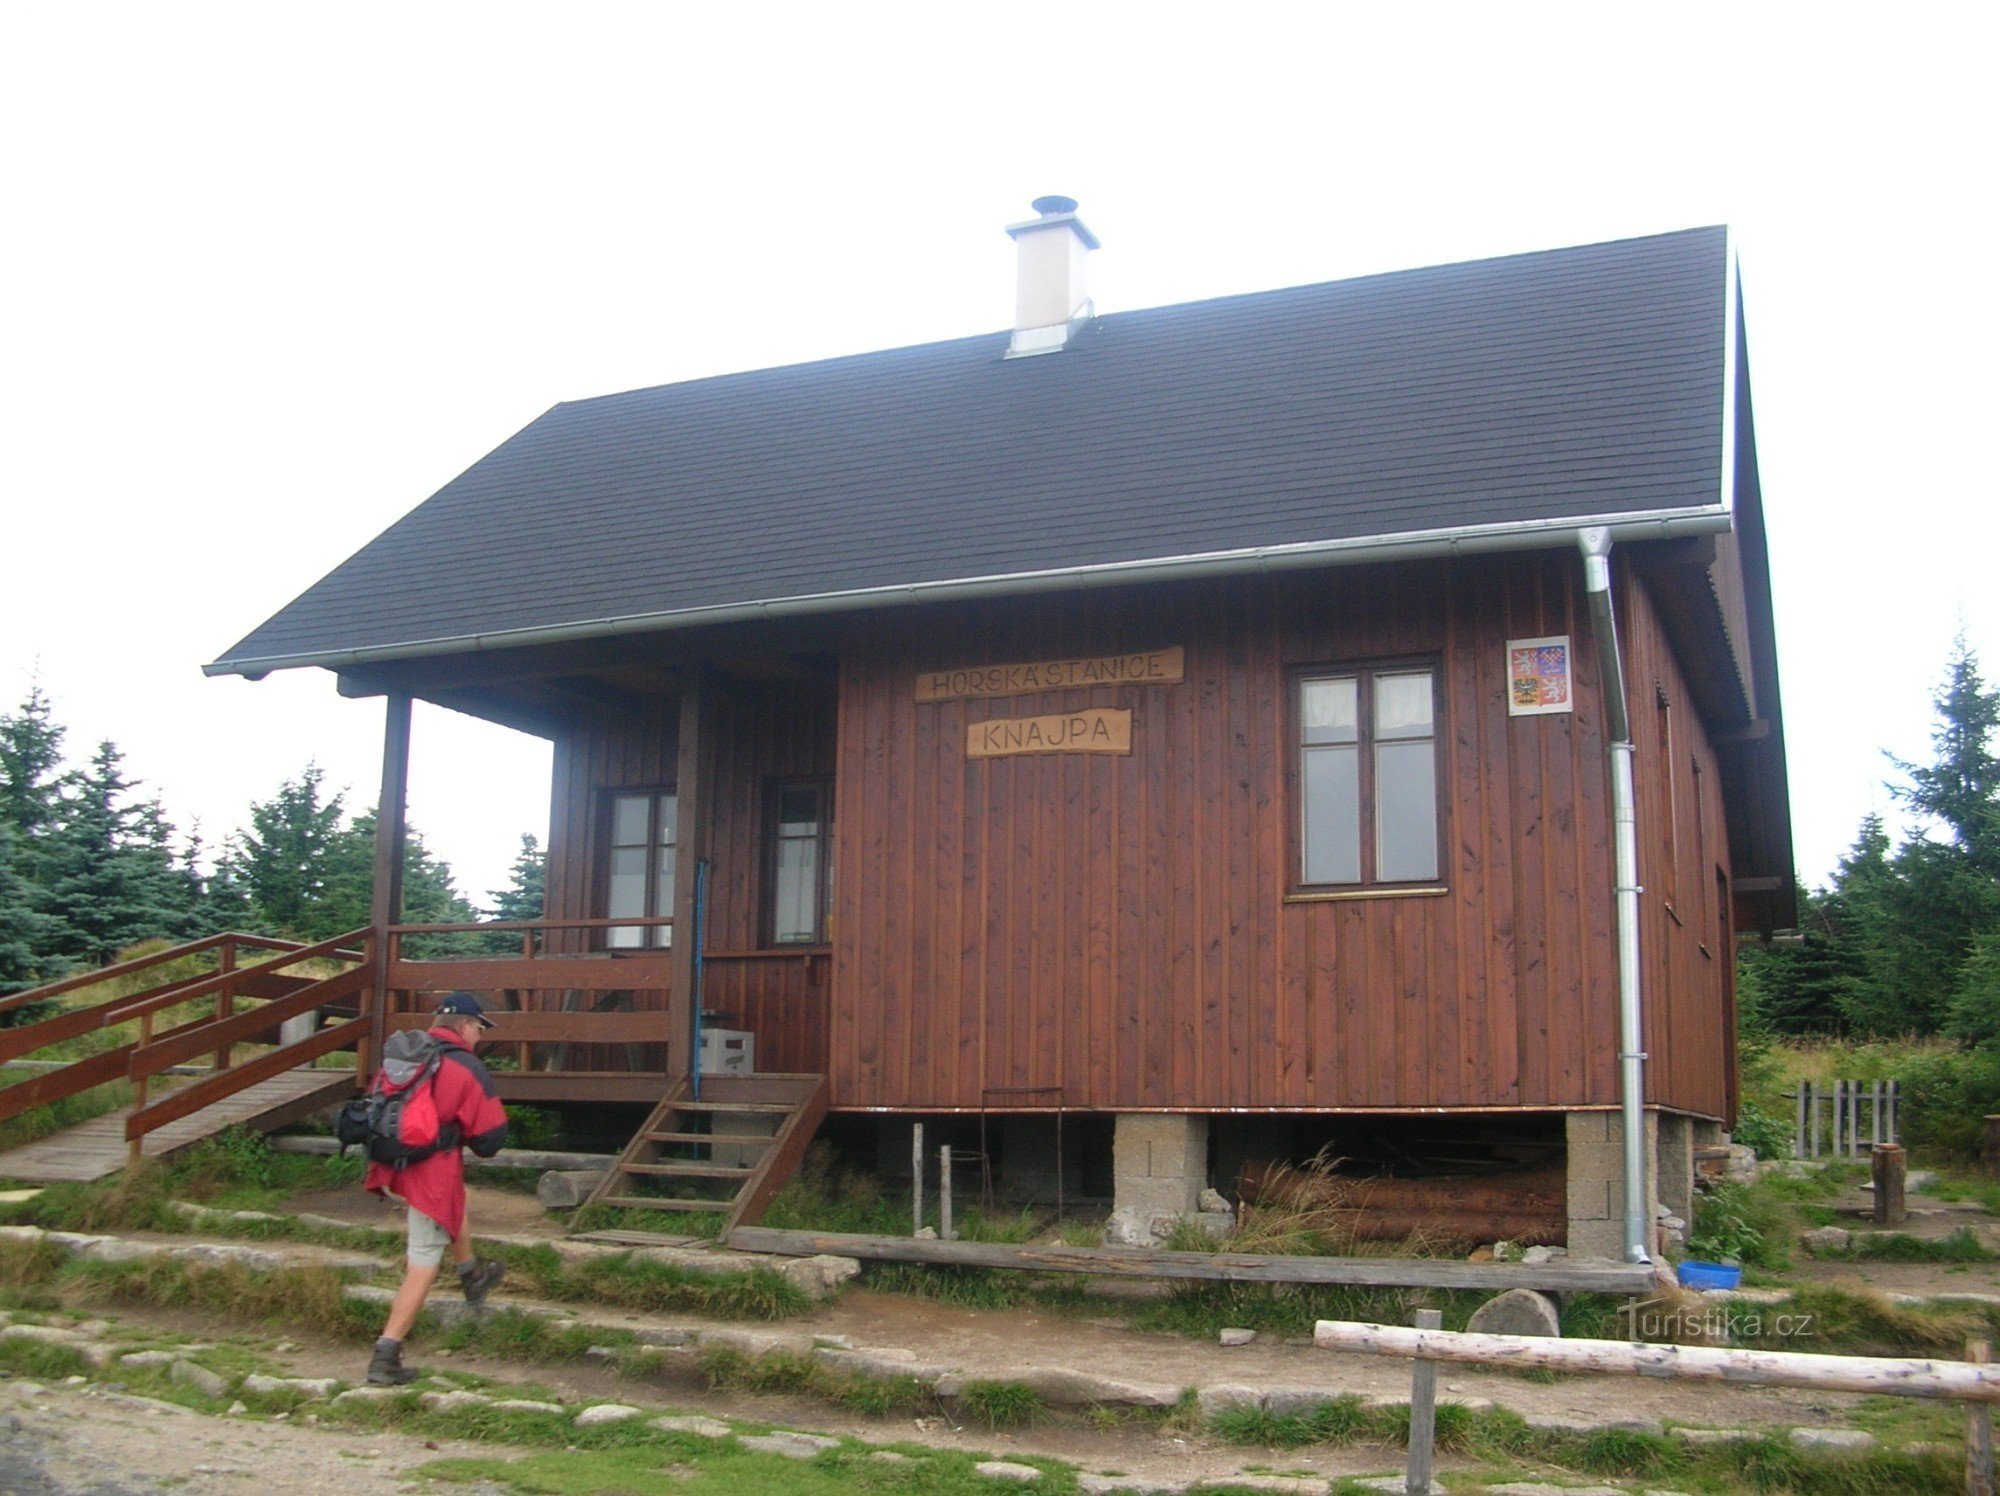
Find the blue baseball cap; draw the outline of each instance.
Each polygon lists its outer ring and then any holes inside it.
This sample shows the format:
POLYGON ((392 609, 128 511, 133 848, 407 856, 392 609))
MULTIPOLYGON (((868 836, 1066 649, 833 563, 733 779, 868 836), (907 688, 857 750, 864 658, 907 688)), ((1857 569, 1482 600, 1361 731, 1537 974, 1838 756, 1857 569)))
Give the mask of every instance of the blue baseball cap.
POLYGON ((439 1002, 434 1011, 434 1016, 470 1017, 478 1021, 483 1028, 489 1029, 495 1026, 492 1020, 486 1017, 482 1006, 472 994, 462 991, 456 991, 449 994, 439 1002))

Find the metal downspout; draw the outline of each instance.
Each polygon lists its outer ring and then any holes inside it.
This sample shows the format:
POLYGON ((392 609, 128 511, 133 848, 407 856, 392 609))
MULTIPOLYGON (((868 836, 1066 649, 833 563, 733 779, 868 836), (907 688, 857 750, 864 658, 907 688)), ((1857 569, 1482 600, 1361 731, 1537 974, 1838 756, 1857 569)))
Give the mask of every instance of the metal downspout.
POLYGON ((1640 895, 1635 804, 1635 756, 1610 577, 1611 534, 1607 528, 1591 527, 1577 532, 1584 560, 1586 590, 1598 640, 1612 772, 1620 1026, 1620 1092, 1623 1141, 1623 1233, 1626 1260, 1635 1263, 1651 1261, 1652 1212, 1645 1184, 1644 1069, 1639 936, 1640 895))

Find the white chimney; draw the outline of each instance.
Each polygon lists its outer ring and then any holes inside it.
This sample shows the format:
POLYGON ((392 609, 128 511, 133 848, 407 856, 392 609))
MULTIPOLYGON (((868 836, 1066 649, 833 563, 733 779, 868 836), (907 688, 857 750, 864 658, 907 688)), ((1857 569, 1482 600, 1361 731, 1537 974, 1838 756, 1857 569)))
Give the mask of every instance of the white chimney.
POLYGON ((1040 217, 1008 226, 1006 232, 1016 241, 1018 262, 1016 319, 1007 358, 1061 351, 1095 313, 1086 291, 1086 262, 1089 251, 1099 247, 1099 241, 1076 215, 1077 201, 1064 196, 1043 196, 1031 204, 1040 217))

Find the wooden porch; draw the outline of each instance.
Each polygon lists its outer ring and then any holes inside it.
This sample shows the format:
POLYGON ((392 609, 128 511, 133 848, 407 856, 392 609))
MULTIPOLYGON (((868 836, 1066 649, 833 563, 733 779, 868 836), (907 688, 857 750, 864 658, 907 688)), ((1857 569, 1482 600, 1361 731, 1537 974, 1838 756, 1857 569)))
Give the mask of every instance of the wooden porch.
MULTIPOLYGON (((0 1121, 122 1081, 133 1088, 130 1103, 0 1155, 0 1177, 36 1182, 101 1178, 146 1159, 167 1157, 233 1126, 270 1131, 336 1104, 362 1086, 388 1033, 427 1026, 437 999, 450 991, 473 991, 497 1024, 482 1054, 504 1101, 658 1105, 674 1093, 692 1094, 699 1030, 695 1007, 674 1005, 674 957, 665 946, 618 947, 612 932, 636 928, 643 938, 673 922, 658 918, 386 926, 310 945, 243 934, 214 936, 0 1000, 0 1017, 52 1003, 58 1011, 0 1031, 0 1063, 49 1053, 53 1066, 0 1089, 0 1121), (419 957, 406 953, 424 941, 507 945, 513 949, 419 957), (679 1011, 690 1015, 687 1029, 674 1029, 679 1011)), ((731 1221, 753 1218, 795 1164, 825 1108, 823 1076, 782 1076, 783 1106, 766 1100, 786 1141, 729 1170, 740 1189, 731 1221)), ((687 1149, 663 1148, 641 1128, 631 1151, 654 1173, 687 1149)))

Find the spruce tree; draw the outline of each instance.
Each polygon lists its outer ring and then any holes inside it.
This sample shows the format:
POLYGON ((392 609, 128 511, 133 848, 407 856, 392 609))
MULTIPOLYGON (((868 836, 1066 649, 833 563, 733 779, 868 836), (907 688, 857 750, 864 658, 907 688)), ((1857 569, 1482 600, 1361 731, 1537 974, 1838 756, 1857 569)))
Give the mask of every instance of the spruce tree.
MULTIPOLYGON (((324 771, 311 761, 298 778, 285 780, 271 799, 251 805, 249 830, 242 832, 224 859, 221 875, 228 884, 241 887, 264 930, 311 940, 324 919, 329 880, 337 876, 336 861, 344 828, 344 795, 324 790, 324 771)), ((325 930, 337 934, 343 926, 325 930)))
POLYGON ((125 804, 133 784, 123 777, 121 752, 108 740, 100 744, 88 768, 76 777, 60 825, 47 840, 43 858, 46 913, 59 922, 62 954, 86 964, 104 964, 129 945, 150 938, 184 939, 192 924, 193 904, 174 869, 169 826, 156 803, 125 804))
POLYGON ((1962 634, 1955 640, 1944 683, 1933 702, 1938 719, 1932 735, 1934 756, 1930 764, 1895 762, 1909 783, 1891 788, 1898 798, 1924 816, 1943 823, 1967 868, 1983 878, 2000 881, 2000 750, 2000 690, 1988 689, 1980 672, 1977 657, 1962 634))
POLYGON ((522 834, 520 841, 520 849, 510 868, 510 881, 506 889, 491 891, 493 919, 501 921, 531 921, 543 919, 545 909, 546 857, 533 834, 522 834))

